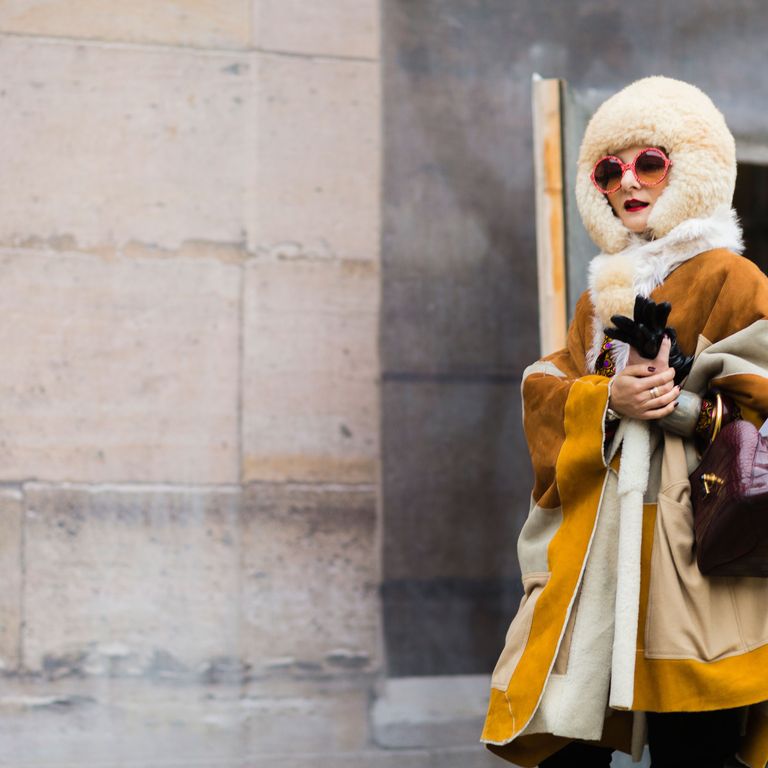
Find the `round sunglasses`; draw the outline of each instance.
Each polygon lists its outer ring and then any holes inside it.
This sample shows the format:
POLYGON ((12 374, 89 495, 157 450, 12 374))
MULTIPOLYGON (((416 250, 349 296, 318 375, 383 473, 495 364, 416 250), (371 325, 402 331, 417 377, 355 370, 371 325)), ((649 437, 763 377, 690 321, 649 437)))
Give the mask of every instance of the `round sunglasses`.
POLYGON ((620 188, 623 176, 627 169, 631 169, 638 183, 645 187, 655 186, 664 180, 672 163, 668 156, 659 148, 651 147, 641 150, 630 163, 625 163, 618 157, 611 155, 603 157, 595 164, 590 177, 596 188, 603 194, 613 193, 620 188))

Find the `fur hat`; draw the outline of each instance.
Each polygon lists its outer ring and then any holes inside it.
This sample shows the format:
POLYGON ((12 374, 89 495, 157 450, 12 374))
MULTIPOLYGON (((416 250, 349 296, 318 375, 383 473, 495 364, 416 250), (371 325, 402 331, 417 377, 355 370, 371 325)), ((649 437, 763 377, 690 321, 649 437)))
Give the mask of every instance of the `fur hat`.
POLYGON ((671 78, 656 76, 638 80, 605 101, 590 119, 579 153, 576 187, 576 200, 584 224, 591 237, 604 253, 618 253, 629 244, 631 234, 614 214, 607 198, 596 189, 589 177, 595 163, 602 157, 632 146, 652 146, 665 147, 673 164, 669 172, 667 186, 654 205, 648 220, 649 235, 654 239, 664 236, 686 219, 708 217, 719 207, 731 205, 736 177, 735 143, 722 115, 707 96, 697 87, 671 78))

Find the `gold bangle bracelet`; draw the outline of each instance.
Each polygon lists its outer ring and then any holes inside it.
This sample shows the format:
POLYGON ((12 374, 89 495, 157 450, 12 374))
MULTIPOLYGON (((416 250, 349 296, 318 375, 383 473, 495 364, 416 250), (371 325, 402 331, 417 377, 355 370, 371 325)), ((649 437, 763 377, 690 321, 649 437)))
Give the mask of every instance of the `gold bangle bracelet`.
POLYGON ((719 392, 715 394, 716 400, 716 407, 713 432, 710 441, 710 445, 714 442, 721 428, 723 415, 723 404, 721 395, 719 392))

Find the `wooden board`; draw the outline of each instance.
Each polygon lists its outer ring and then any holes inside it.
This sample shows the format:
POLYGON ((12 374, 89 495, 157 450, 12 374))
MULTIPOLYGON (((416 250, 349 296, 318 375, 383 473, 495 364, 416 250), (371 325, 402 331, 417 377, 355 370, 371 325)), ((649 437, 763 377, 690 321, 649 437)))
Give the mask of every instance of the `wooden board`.
POLYGON ((562 152, 561 81, 557 79, 543 79, 534 74, 532 85, 533 137, 535 180, 535 192, 540 350, 542 356, 565 346, 567 326, 567 296, 565 250, 563 162, 562 152))

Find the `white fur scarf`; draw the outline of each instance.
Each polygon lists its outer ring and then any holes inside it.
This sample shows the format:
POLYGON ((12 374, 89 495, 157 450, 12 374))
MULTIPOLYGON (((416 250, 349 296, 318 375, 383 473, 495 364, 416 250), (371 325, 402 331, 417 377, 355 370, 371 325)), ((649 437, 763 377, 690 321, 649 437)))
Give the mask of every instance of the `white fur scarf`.
MULTIPOLYGON (((742 248, 741 232, 734 210, 720 209, 709 218, 687 220, 659 240, 647 241, 635 236, 626 249, 615 255, 600 254, 591 261, 589 271, 589 287, 594 309, 592 343, 587 359, 588 372, 592 372, 604 338, 604 328, 612 324, 610 317, 618 313, 632 318, 636 294, 647 297, 678 266, 701 252, 723 247, 740 252, 742 248)), ((610 706, 619 709, 631 709, 634 696, 634 673, 639 604, 643 503, 648 478, 651 447, 651 435, 647 422, 624 419, 614 440, 611 454, 622 444, 622 459, 619 472, 618 487, 620 513, 617 584, 614 618, 614 636, 611 672, 610 706)), ((612 349, 617 372, 625 367, 628 355, 628 344, 616 341, 612 349)))
MULTIPOLYGON (((592 373, 604 338, 604 328, 612 325, 610 317, 618 313, 632 318, 635 295, 649 296, 676 267, 700 253, 717 248, 726 248, 740 253, 743 248, 741 229, 734 210, 720 207, 709 218, 686 220, 670 231, 665 237, 650 241, 634 236, 629 246, 617 254, 601 254, 593 258, 589 266, 589 289, 594 309, 591 347, 587 354, 587 372, 592 373)), ((612 349, 617 372, 625 367, 629 348, 622 342, 616 342, 612 349)))

